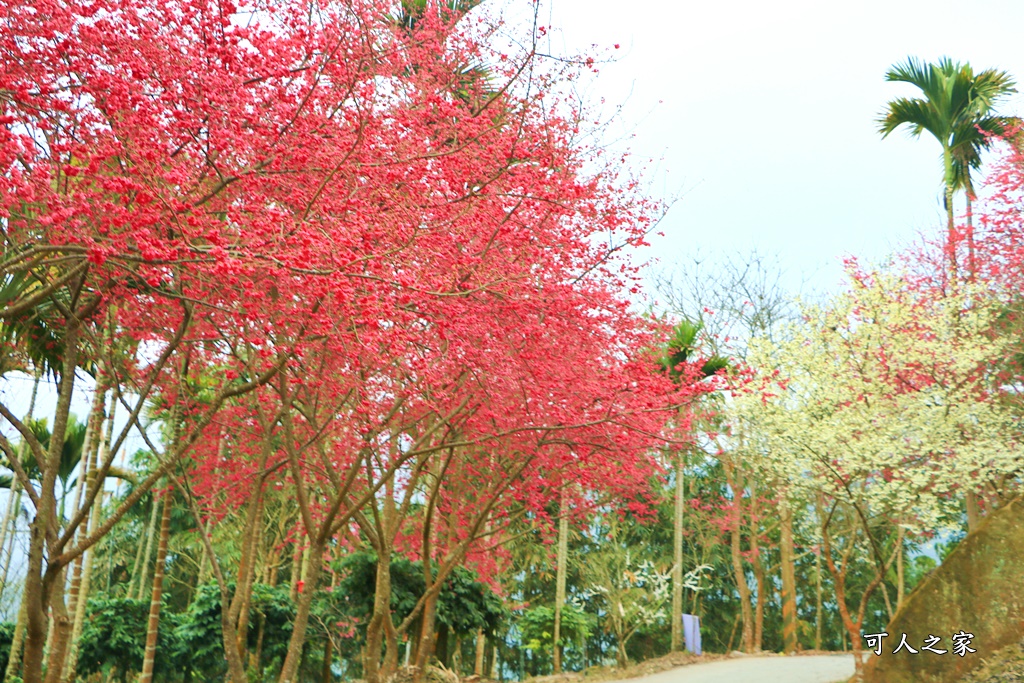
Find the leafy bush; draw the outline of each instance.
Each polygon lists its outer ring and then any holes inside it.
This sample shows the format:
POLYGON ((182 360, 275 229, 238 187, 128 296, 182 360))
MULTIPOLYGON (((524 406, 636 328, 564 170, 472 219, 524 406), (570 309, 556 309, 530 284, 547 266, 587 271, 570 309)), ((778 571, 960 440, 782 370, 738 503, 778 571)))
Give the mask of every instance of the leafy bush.
MULTIPOLYGON (((127 681, 130 674, 141 670, 144 656, 149 606, 149 601, 120 598, 111 598, 101 595, 87 601, 86 616, 79 645, 78 671, 83 674, 116 672, 119 681, 127 681)), ((161 629, 161 635, 167 635, 167 629, 161 629)))
POLYGON ((6 671, 7 667, 16 624, 13 622, 0 622, 0 671, 6 671))

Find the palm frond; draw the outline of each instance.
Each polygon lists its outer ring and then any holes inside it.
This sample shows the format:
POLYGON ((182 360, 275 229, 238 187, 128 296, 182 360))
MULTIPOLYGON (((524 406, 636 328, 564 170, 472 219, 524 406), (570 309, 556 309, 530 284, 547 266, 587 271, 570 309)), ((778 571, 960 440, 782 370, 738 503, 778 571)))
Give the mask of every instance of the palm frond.
POLYGON ((954 190, 967 192, 971 197, 975 196, 971 174, 981 169, 982 163, 981 153, 991 148, 992 144, 1017 126, 1018 119, 1014 117, 989 116, 980 119, 964 121, 954 130, 950 146, 953 160, 954 190))
POLYGON ((431 2, 427 0, 401 0, 399 11, 388 16, 393 23, 410 31, 414 30, 419 22, 429 10, 435 9, 447 23, 456 21, 482 2, 482 0, 442 0, 438 2, 431 2))
POLYGON ((877 120, 879 131, 884 138, 901 126, 909 127, 911 136, 918 137, 924 130, 930 132, 938 137, 940 133, 941 123, 933 108, 928 101, 915 98, 898 98, 889 102, 886 108, 877 120))
MULTIPOLYGON (((674 329, 672 337, 666 345, 665 349, 660 361, 662 367, 675 381, 682 376, 698 350, 699 336, 703 328, 703 324, 683 319, 674 329)), ((709 377, 728 367, 728 360, 716 355, 704 359, 699 368, 700 374, 704 377, 709 377)))
POLYGON ((87 426, 86 422, 79 422, 75 414, 70 414, 68 418, 58 471, 58 477, 66 488, 70 485, 71 478, 83 455, 87 426))
POLYGON ((1015 79, 1007 72, 993 69, 988 69, 981 72, 974 78, 973 85, 974 90, 973 95, 979 105, 979 110, 983 113, 990 111, 998 102, 1009 95, 1017 92, 1015 79))
POLYGON ((933 82, 934 76, 933 70, 918 59, 913 57, 908 57, 904 62, 895 64, 885 73, 885 80, 889 82, 905 82, 916 86, 926 93, 936 88, 937 84, 933 82))

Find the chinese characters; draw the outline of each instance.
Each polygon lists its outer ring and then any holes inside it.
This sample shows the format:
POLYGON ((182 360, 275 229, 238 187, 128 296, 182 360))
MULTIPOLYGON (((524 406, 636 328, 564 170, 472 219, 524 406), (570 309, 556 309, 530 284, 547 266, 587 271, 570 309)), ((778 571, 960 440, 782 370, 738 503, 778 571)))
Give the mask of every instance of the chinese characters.
MULTIPOLYGON (((942 641, 941 636, 929 635, 924 638, 924 642, 920 649, 916 649, 908 642, 906 633, 902 633, 899 643, 892 652, 893 655, 905 650, 910 654, 918 654, 925 651, 940 655, 946 654, 949 650, 936 648, 942 641)), ((969 647, 975 635, 961 630, 951 636, 953 654, 963 657, 968 653, 975 653, 976 649, 969 647)), ((886 632, 870 634, 864 634, 867 649, 872 650, 876 656, 881 656, 884 638, 890 635, 886 632)))

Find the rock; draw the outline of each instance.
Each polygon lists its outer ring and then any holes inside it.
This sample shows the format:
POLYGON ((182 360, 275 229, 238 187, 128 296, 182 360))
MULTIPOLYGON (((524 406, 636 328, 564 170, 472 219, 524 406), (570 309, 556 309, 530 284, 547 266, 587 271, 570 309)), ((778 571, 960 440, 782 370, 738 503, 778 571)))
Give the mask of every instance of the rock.
POLYGON ((884 630, 890 635, 884 639, 882 655, 867 652, 864 682, 869 683, 963 683, 971 670, 980 667, 998 651, 1020 642, 1024 635, 1024 530, 1024 499, 1017 498, 988 515, 978 529, 966 537, 947 557, 944 562, 907 597, 903 606, 884 630), (943 656, 921 650, 917 655, 904 650, 892 655, 904 632, 911 647, 919 650, 927 636, 942 638, 934 647, 948 652, 943 656), (961 657, 952 652, 952 635, 961 631, 973 635, 970 646, 977 651, 961 657))

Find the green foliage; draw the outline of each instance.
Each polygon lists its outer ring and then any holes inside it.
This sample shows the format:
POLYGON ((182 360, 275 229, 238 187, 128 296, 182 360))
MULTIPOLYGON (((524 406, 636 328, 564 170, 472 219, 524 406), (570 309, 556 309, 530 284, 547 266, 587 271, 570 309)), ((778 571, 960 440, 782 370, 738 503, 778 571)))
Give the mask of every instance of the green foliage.
POLYGON ((935 558, 928 555, 921 555, 911 559, 907 564, 905 575, 906 589, 908 592, 912 590, 929 574, 937 568, 938 564, 935 558))
MULTIPOLYGON (((115 672, 121 681, 131 674, 142 670, 150 604, 149 600, 114 598, 101 595, 88 601, 85 621, 80 642, 78 671, 83 674, 115 672)), ((154 673, 163 677, 172 674, 190 662, 191 653, 179 636, 183 615, 171 612, 164 600, 161 610, 154 673)))
MULTIPOLYGON (((263 625, 264 635, 262 649, 264 660, 272 666, 284 660, 296 612, 296 604, 291 599, 288 585, 272 586, 264 584, 255 584, 252 589, 250 608, 250 629, 247 635, 248 648, 256 649, 258 634, 258 623, 263 625)), ((326 594, 320 590, 314 600, 312 611, 314 623, 324 622, 323 616, 327 610, 321 597, 326 594)))
MULTIPOLYGON (((226 669, 223 651, 223 634, 221 618, 221 597, 219 587, 215 584, 205 584, 198 587, 195 597, 188 609, 182 616, 176 634, 187 659, 182 665, 189 666, 206 680, 218 680, 224 676, 226 669)), ((295 603, 291 600, 287 586, 269 586, 262 584, 253 584, 250 604, 249 629, 246 642, 250 648, 255 648, 260 624, 264 633, 262 651, 264 668, 279 666, 285 656, 296 609, 295 603)), ((234 591, 234 586, 229 583, 229 591, 234 591)))
POLYGON ((13 622, 0 622, 0 671, 6 671, 7 667, 16 624, 13 622))
POLYGON ((950 533, 946 540, 938 542, 935 547, 940 563, 945 561, 949 554, 956 549, 966 536, 966 534, 961 528, 950 533))
MULTIPOLYGON (((220 591, 214 583, 198 586, 194 599, 185 612, 176 613, 168 609, 166 601, 161 613, 155 672, 173 679, 180 673, 206 681, 222 680, 226 672, 223 647, 220 591)), ((79 671, 83 674, 115 672, 122 680, 141 669, 144 654, 149 601, 101 596, 88 601, 86 620, 80 642, 79 671)), ((259 626, 263 626, 262 661, 264 669, 279 667, 285 656, 296 604, 290 599, 287 586, 273 587, 255 583, 251 595, 248 646, 255 649, 259 626)), ((0 648, 3 648, 3 625, 0 625, 0 648)), ((315 607, 314 620, 320 615, 315 607)))
POLYGON ((129 673, 141 671, 143 661, 149 605, 148 601, 100 596, 87 601, 86 616, 79 645, 79 659, 78 670, 84 674, 116 671, 123 681, 129 673))
MULTIPOLYGON (((43 300, 21 315, 0 322, 0 339, 7 349, 13 350, 12 358, 3 358, 2 368, 34 366, 41 375, 51 374, 56 382, 61 370, 64 347, 60 324, 55 315, 57 308, 55 302, 67 299, 58 292, 50 295, 55 299, 43 300)), ((26 271, 5 273, 0 280, 0 306, 5 307, 34 294, 42 285, 26 271)))
MULTIPOLYGON (((501 599, 486 586, 478 581, 473 573, 463 567, 456 567, 446 581, 438 596, 437 609, 437 623, 460 635, 471 633, 482 627, 489 636, 497 630, 506 612, 501 599)), ((344 615, 357 622, 360 641, 365 637, 365 626, 372 614, 377 568, 377 556, 369 551, 350 554, 336 565, 343 576, 335 593, 339 594, 344 615)), ((390 565, 392 619, 398 623, 407 618, 424 592, 425 584, 421 563, 402 557, 392 558, 390 565)))
POLYGON ((189 666, 194 670, 213 676, 222 675, 226 668, 224 657, 221 618, 221 605, 219 588, 213 584, 205 584, 198 587, 195 597, 177 630, 177 637, 183 649, 189 653, 189 666))
MULTIPOLYGON (((687 365, 692 362, 699 346, 699 338, 704 326, 699 322, 693 322, 684 319, 674 327, 672 337, 668 342, 659 361, 665 372, 669 373, 674 380, 678 381, 688 372, 687 365)), ((704 377, 709 377, 728 367, 728 362, 725 358, 718 356, 711 356, 703 360, 699 368, 700 374, 704 377)))
MULTIPOLYGON (((361 637, 365 635, 365 624, 372 614, 375 589, 378 557, 374 552, 356 552, 345 557, 335 564, 342 577, 336 590, 344 604, 342 610, 360 624, 359 630, 361 637)), ((400 621, 405 619, 411 612, 419 598, 423 593, 425 586, 421 565, 402 557, 392 558, 390 565, 391 591, 390 605, 394 620, 400 621)))
MULTIPOLYGON (((60 464, 57 475, 64 493, 75 483, 71 478, 80 462, 84 445, 87 424, 78 421, 76 414, 70 413, 67 422, 64 443, 62 447, 60 464)), ((34 419, 29 421, 27 426, 44 450, 49 449, 51 434, 47 419, 34 419)), ((23 466, 29 478, 35 480, 41 480, 41 475, 34 453, 26 448, 23 462, 23 466)))
POLYGON ((484 584, 478 581, 473 573, 463 567, 456 567, 445 583, 438 597, 437 612, 437 621, 452 630, 455 634, 466 635, 482 628, 489 637, 496 631, 507 612, 500 598, 484 584))
MULTIPOLYGON (((549 652, 554 644, 553 638, 554 626, 554 608, 546 605, 540 605, 524 610, 517 623, 520 630, 523 646, 529 650, 549 652)), ((594 616, 584 612, 582 608, 571 603, 566 603, 562 610, 560 630, 562 643, 579 643, 591 635, 594 625, 594 616)))

